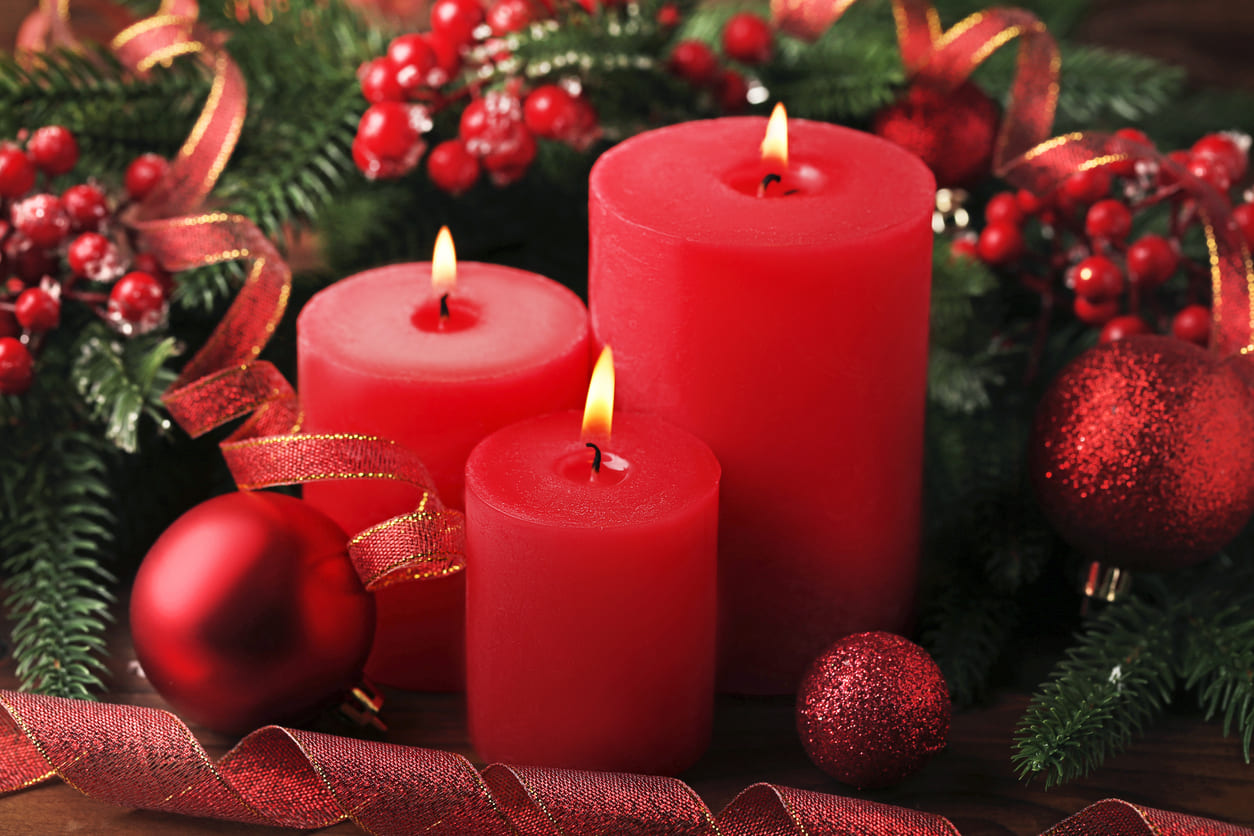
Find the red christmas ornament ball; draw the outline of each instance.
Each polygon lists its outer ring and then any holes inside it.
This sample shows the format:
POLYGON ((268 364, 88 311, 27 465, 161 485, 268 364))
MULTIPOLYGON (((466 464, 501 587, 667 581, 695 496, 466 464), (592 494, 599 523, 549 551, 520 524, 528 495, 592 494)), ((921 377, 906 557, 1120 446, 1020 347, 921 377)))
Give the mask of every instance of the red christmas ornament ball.
POLYGON ((1078 357, 1055 378, 1038 407, 1030 452, 1030 473, 1044 514, 1064 539, 1089 558, 1131 569, 1165 570, 1194 564, 1217 552, 1241 530, 1254 511, 1254 400, 1234 367, 1195 345, 1171 337, 1144 335, 1101 344, 1078 357))
POLYGON ((931 169, 939 187, 967 186, 989 173, 1000 119, 998 106, 976 85, 967 81, 949 93, 931 86, 918 84, 910 87, 902 99, 879 112, 873 119, 873 132, 918 155, 931 169))
POLYGON ((357 684, 374 635, 374 606, 346 555, 347 537, 333 521, 300 500, 277 493, 229 493, 198 505, 176 520, 153 545, 140 567, 131 595, 130 620, 137 657, 149 681, 183 718, 225 733, 240 734, 269 723, 298 721, 341 697, 357 684))
POLYGON ((946 683, 935 661, 921 647, 898 635, 884 632, 865 632, 840 639, 812 663, 802 682, 797 703, 797 726, 805 751, 819 768, 836 779, 864 790, 893 785, 921 768, 931 757, 945 747, 950 723, 951 707, 946 683))

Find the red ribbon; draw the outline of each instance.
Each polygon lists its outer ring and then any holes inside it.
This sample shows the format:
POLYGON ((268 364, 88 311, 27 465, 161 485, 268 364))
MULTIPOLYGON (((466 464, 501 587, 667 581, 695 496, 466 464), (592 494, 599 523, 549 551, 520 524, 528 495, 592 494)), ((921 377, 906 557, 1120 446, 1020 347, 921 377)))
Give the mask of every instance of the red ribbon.
MULTIPOLYGON (((412 452, 388 440, 366 435, 300 433, 303 416, 295 390, 273 365, 258 358, 284 314, 291 289, 291 271, 273 243, 246 217, 221 213, 192 214, 208 196, 236 146, 246 113, 246 84, 237 66, 197 23, 197 0, 164 0, 157 14, 125 28, 111 43, 122 64, 140 73, 183 55, 197 55, 211 70, 213 79, 206 106, 162 182, 126 221, 139 235, 141 249, 153 254, 166 270, 177 271, 230 261, 244 261, 250 274, 230 308, 204 346, 192 357, 163 399, 173 418, 193 437, 238 418, 248 418, 221 446, 238 488, 246 490, 329 479, 391 479, 414 484, 423 493, 416 510, 380 524, 350 539, 349 554, 368 589, 377 589, 395 582, 452 574, 464 567, 464 525, 461 513, 444 507, 423 464, 412 452)), ((66 0, 42 0, 49 44, 73 45, 66 0)))
MULTIPOLYGON (((995 149, 993 164, 998 171, 1008 162, 1049 137, 1057 103, 1060 60, 1057 44, 1042 21, 1030 12, 1014 8, 994 8, 975 13, 942 32, 938 14, 927 0, 892 0, 902 60, 914 84, 932 85, 947 93, 962 84, 978 66, 1001 47, 1018 38, 1020 44, 1016 73, 995 149)), ((835 22, 856 0, 771 0, 773 18, 781 29, 802 37, 815 38, 835 22)))
MULTIPOLYGON (((127 807, 294 828, 319 828, 350 820, 371 834, 444 834, 462 836, 551 836, 611 833, 628 836, 959 836, 953 825, 942 817, 877 803, 764 784, 749 787, 716 816, 685 783, 671 778, 492 765, 480 772, 460 755, 271 726, 251 733, 215 764, 185 725, 167 711, 0 691, 0 793, 21 789, 57 776, 89 797, 127 807)), ((1119 801, 1103 801, 1053 827, 1046 836, 1252 836, 1254 831, 1199 818, 1144 808, 1119 801)))

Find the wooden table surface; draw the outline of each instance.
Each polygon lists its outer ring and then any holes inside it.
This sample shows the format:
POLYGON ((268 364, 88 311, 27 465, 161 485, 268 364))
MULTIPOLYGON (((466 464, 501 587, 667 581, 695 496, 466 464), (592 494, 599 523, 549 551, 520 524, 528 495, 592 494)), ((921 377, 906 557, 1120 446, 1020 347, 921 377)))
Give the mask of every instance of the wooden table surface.
MULTIPOLYGON (((1211 817, 1254 828, 1254 767, 1244 764, 1238 743, 1190 714, 1170 715, 1129 749, 1086 780, 1047 791, 1039 784, 1025 785, 1015 778, 1009 762, 1013 729, 1028 699, 1024 694, 1003 693, 987 706, 955 714, 948 748, 920 772, 893 789, 861 794, 828 778, 810 763, 795 736, 791 699, 721 697, 717 705, 715 737, 708 754, 683 777, 716 812, 746 786, 760 781, 842 795, 852 795, 946 815, 965 836, 1033 836, 1093 802, 1114 796, 1135 803, 1211 817)), ((274 829, 118 808, 89 799, 56 780, 0 799, 0 834, 258 834, 274 834, 274 829)), ((480 765, 468 743, 461 696, 388 692, 384 714, 390 742, 458 752, 480 765)), ((166 707, 136 671, 126 630, 119 625, 112 636, 110 701, 166 707)), ((193 726, 193 732, 213 757, 222 756, 235 741, 193 726)), ((13 688, 12 660, 0 662, 0 687, 13 688)), ((322 832, 338 834, 360 833, 347 822, 322 832)))

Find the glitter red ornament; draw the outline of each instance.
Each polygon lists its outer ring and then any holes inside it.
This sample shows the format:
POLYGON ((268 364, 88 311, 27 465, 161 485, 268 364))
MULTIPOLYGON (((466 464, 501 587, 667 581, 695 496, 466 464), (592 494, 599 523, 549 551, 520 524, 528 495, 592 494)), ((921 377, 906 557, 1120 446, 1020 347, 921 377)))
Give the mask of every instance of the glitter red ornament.
POLYGON ((873 132, 904 147, 922 158, 935 175, 938 187, 967 186, 990 172, 1000 118, 998 107, 980 88, 967 81, 951 92, 944 92, 932 86, 917 84, 910 87, 902 99, 876 114, 873 121, 873 132))
POLYGON ((137 657, 151 684, 183 718, 226 733, 242 733, 272 722, 292 722, 336 701, 357 684, 374 634, 374 600, 364 589, 346 553, 347 537, 334 522, 299 499, 272 493, 229 493, 198 505, 174 522, 152 547, 141 566, 132 589, 130 620, 137 657))
POLYGON ((839 640, 813 662, 800 685, 797 708, 797 726, 804 749, 818 767, 836 779, 864 790, 891 786, 917 771, 937 752, 945 748, 952 710, 946 683, 936 663, 921 647, 898 635, 884 632, 865 632, 839 640))
POLYGON ((1030 472, 1044 514, 1063 537, 1088 558, 1128 569, 1164 570, 1190 565, 1213 555, 1237 535, 1254 511, 1254 399, 1231 364, 1242 359, 1225 362, 1193 344, 1163 336, 1132 336, 1087 350, 1056 377, 1038 407, 1030 453, 1030 472))

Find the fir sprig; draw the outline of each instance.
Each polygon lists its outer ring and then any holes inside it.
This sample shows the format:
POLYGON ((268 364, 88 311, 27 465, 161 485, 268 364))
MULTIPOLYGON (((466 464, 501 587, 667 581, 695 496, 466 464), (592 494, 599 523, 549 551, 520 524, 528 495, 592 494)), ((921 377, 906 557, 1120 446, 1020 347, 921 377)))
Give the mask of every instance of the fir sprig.
POLYGON ((1151 602, 1139 596, 1113 605, 1093 619, 1032 700, 1017 729, 1014 764, 1021 778, 1043 776, 1046 788, 1082 777, 1102 763, 1107 757, 1124 749, 1168 704, 1178 681, 1174 646, 1177 610, 1175 604, 1151 602))
POLYGON ((126 453, 138 450, 141 421, 145 416, 156 424, 168 424, 160 400, 161 393, 173 382, 175 376, 169 361, 179 353, 178 340, 169 336, 143 336, 130 340, 120 340, 102 324, 95 324, 85 329, 80 340, 72 373, 73 380, 90 417, 104 427, 104 437, 126 453))

